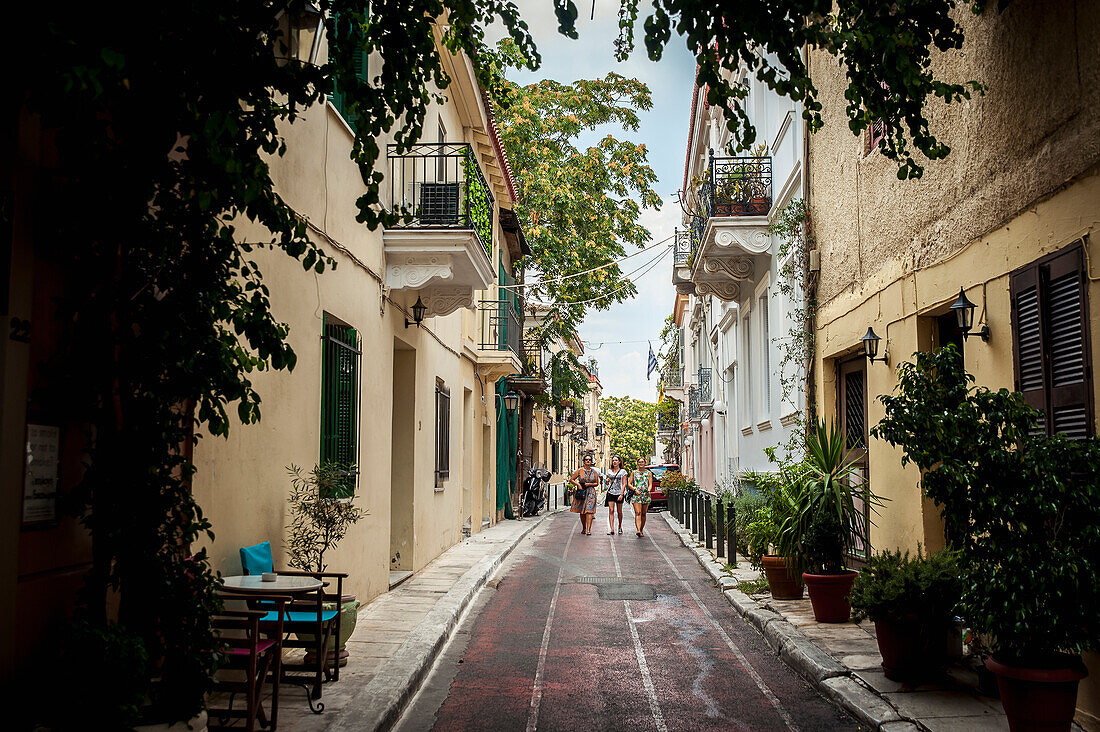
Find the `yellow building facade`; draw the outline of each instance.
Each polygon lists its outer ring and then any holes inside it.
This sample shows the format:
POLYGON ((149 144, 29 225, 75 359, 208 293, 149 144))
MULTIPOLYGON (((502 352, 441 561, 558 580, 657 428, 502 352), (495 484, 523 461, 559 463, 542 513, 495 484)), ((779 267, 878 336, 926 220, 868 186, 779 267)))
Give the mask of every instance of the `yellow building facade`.
MULTIPOLYGON (((889 499, 874 518, 870 539, 874 550, 944 546, 939 510, 920 493, 918 470, 901 466, 901 452, 866 433, 885 413, 877 397, 894 391, 896 366, 918 352, 952 342, 962 346, 966 369, 982 387, 1024 390, 1033 405, 1046 408, 1049 430, 1075 435, 1096 434, 1097 383, 1091 370, 1100 336, 1100 247, 1096 242, 1100 213, 1100 60, 1092 49, 1100 35, 1100 7, 1069 3, 1013 3, 1002 13, 957 11, 967 37, 962 51, 938 55, 933 64, 941 78, 982 81, 989 91, 957 105, 931 104, 932 131, 952 149, 946 160, 927 162, 923 179, 898 181, 896 163, 879 153, 869 136, 853 137, 844 118, 846 78, 831 56, 812 52, 809 65, 825 111, 826 128, 808 138, 810 218, 818 259, 816 350, 811 387, 819 416, 841 422, 875 492, 889 499), (963 341, 950 308, 962 290, 976 306, 973 332, 963 341), (868 363, 859 340, 872 327, 887 361, 868 363), (1043 352, 1063 373, 1064 390, 1042 374, 1043 352), (988 341, 974 336, 987 325, 988 341)), ((1100 666, 1093 657, 1091 680, 1082 685, 1078 721, 1092 729, 1100 728, 1100 666)))

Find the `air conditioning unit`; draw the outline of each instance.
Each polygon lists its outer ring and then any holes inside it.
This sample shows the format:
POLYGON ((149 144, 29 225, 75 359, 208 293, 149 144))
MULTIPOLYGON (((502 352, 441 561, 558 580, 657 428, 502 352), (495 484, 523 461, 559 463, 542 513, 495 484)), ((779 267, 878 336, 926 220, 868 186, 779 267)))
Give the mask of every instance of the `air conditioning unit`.
POLYGON ((461 191, 461 186, 458 182, 448 183, 431 183, 425 182, 419 184, 419 207, 416 213, 421 225, 434 226, 455 226, 460 224, 459 216, 461 191))

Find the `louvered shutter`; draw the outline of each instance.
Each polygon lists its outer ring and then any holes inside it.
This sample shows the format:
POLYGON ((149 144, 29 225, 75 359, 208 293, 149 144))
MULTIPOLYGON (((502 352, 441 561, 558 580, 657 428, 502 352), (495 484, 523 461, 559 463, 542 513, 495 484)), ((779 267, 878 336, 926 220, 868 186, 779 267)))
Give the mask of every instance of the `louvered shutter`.
POLYGON ((1048 266, 1047 315, 1050 360, 1049 381, 1050 432, 1064 435, 1079 440, 1093 433, 1090 404, 1090 381, 1086 326, 1088 322, 1086 303, 1087 299, 1081 248, 1076 248, 1051 261, 1048 266))
POLYGON ((1010 282, 1012 324, 1013 328, 1013 349, 1015 372, 1015 388, 1023 394, 1028 404, 1044 413, 1048 413, 1042 313, 1040 291, 1039 266, 1033 266, 1012 275, 1010 282))
POLYGON ((1063 434, 1076 440, 1094 434, 1091 395, 1091 362, 1089 346, 1087 288, 1083 263, 1083 242, 1078 242, 1068 250, 1014 273, 1011 279, 1014 357, 1016 372, 1016 386, 1030 405, 1044 412, 1043 429, 1048 434, 1063 434))
POLYGON ((343 324, 329 321, 326 316, 324 328, 322 363, 321 435, 320 458, 322 463, 336 463, 353 470, 341 492, 341 496, 351 496, 354 492, 358 460, 359 364, 361 353, 357 331, 343 324))
POLYGON ((437 384, 436 393, 436 487, 442 487, 443 482, 449 478, 450 424, 450 399, 449 390, 441 384, 437 384))
MULTIPOLYGON (((348 109, 348 100, 346 96, 337 86, 333 91, 329 98, 332 104, 353 129, 357 125, 348 109)), ((368 69, 369 57, 367 53, 361 50, 356 50, 353 59, 353 68, 355 76, 361 81, 368 81, 368 69)), ((340 23, 340 16, 334 16, 335 22, 340 23)))

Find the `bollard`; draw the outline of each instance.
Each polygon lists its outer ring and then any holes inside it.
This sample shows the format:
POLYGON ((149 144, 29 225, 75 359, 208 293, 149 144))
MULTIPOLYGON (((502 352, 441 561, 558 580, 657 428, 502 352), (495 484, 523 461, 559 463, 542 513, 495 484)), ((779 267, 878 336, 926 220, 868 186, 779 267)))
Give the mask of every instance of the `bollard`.
POLYGON ((736 512, 732 502, 727 508, 728 513, 727 520, 727 531, 728 563, 732 566, 737 567, 737 559, 736 548, 737 544, 736 521, 736 512))
POLYGON ((726 533, 724 499, 719 497, 716 502, 716 553, 718 558, 725 558, 726 533))
POLYGON ((706 535, 706 545, 708 549, 714 549, 715 531, 715 524, 712 518, 712 510, 716 501, 709 493, 706 498, 706 511, 705 515, 706 535))
POLYGON ((694 522, 695 508, 695 494, 691 492, 686 494, 686 516, 687 520, 686 527, 689 533, 694 533, 695 526, 694 522))
POLYGON ((700 522, 700 519, 702 511, 702 497, 701 492, 697 491, 693 497, 693 525, 694 533, 699 541, 703 539, 703 534, 700 522))

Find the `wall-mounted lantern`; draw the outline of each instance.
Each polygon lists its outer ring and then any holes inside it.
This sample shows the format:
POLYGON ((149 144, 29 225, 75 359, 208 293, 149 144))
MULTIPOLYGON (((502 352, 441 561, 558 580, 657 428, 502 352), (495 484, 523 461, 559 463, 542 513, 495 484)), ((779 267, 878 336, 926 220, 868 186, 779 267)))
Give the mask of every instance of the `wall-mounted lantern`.
POLYGON ((970 301, 966 296, 963 288, 960 287, 960 291, 958 299, 950 307, 956 314, 958 326, 965 340, 971 335, 976 335, 981 338, 984 342, 988 342, 990 337, 990 330, 988 325, 984 325, 975 333, 971 333, 975 309, 975 304, 970 301))
POLYGON ((417 301, 412 307, 413 321, 405 320, 405 329, 412 325, 420 327, 426 313, 427 308, 423 303, 419 295, 418 296, 417 301))
POLYGON ((887 358, 886 352, 880 357, 877 356, 881 338, 874 332, 872 327, 869 327, 866 333, 860 340, 863 345, 865 355, 870 363, 877 361, 886 362, 887 358))
POLYGON ((519 396, 515 391, 509 390, 507 394, 504 397, 505 408, 509 411, 515 411, 519 405, 519 396))

